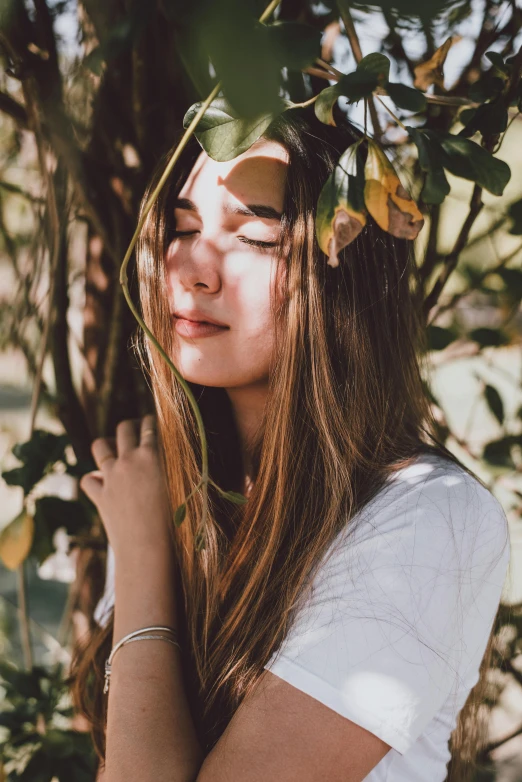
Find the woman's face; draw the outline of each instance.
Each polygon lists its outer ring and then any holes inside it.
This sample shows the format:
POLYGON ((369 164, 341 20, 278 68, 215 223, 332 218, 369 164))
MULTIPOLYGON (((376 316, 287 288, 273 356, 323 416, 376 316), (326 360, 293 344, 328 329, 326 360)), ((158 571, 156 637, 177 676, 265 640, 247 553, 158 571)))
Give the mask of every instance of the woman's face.
POLYGON ((271 361, 274 335, 270 306, 271 298, 276 292, 276 245, 280 237, 280 217, 282 213, 286 172, 289 159, 286 149, 277 142, 261 140, 230 162, 216 162, 202 151, 182 188, 175 205, 175 228, 184 235, 174 237, 167 249, 165 258, 169 301, 173 332, 173 362, 186 380, 204 385, 231 388, 267 383, 271 361), (227 326, 205 334, 204 329, 175 316, 179 312, 190 320, 214 319, 227 326))

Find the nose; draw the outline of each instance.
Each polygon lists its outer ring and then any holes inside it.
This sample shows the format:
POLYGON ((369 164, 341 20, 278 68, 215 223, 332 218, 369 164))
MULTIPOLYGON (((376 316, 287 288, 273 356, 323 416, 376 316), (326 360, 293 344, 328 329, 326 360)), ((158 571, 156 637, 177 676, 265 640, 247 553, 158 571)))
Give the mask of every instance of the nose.
POLYGON ((174 240, 167 250, 166 258, 167 274, 170 283, 176 280, 186 289, 202 288, 209 293, 217 293, 221 287, 222 254, 214 237, 201 233, 188 239, 178 241, 174 240))

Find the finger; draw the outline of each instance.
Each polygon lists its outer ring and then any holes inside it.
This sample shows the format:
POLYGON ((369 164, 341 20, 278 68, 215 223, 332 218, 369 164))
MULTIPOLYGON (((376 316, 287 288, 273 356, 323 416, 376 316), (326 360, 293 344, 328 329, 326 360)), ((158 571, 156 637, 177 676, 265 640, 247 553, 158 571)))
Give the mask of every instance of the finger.
POLYGON ((96 504, 101 494, 103 487, 103 477, 96 471, 91 472, 83 475, 79 482, 79 486, 80 488, 94 504, 96 504))
POLYGON ((96 464, 100 470, 105 469, 113 464, 116 458, 116 454, 113 447, 107 438, 96 438, 91 445, 91 451, 96 464))
POLYGON ((156 417, 152 414, 147 414, 141 419, 140 432, 140 445, 155 445, 157 437, 156 417))
POLYGON ((118 456, 121 456, 129 452, 138 447, 137 419, 126 419, 119 423, 116 428, 116 439, 118 456))

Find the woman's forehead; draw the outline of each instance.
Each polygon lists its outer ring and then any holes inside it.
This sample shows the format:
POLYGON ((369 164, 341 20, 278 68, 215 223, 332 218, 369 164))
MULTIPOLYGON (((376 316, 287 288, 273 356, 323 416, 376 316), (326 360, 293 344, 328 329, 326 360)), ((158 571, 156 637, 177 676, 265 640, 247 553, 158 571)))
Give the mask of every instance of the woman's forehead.
POLYGON ((285 147, 277 142, 261 139, 245 152, 230 161, 215 161, 202 151, 196 161, 179 195, 188 196, 207 191, 211 187, 228 190, 235 197, 241 200, 245 197, 270 196, 280 201, 283 196, 289 159, 289 154, 285 147))

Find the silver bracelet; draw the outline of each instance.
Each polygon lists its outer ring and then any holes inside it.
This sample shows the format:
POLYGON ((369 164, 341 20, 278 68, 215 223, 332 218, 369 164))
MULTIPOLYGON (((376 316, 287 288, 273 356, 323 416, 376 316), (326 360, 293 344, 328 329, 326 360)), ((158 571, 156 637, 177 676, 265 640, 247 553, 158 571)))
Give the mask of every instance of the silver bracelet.
POLYGON ((136 640, 164 640, 176 646, 181 650, 181 646, 177 640, 177 631, 173 628, 162 626, 146 627, 128 634, 117 643, 113 648, 105 664, 105 677, 103 693, 107 694, 109 690, 112 665, 113 660, 116 653, 123 646, 136 640), (173 639, 163 635, 152 635, 148 633, 151 631, 165 631, 171 633, 174 637, 173 639))

